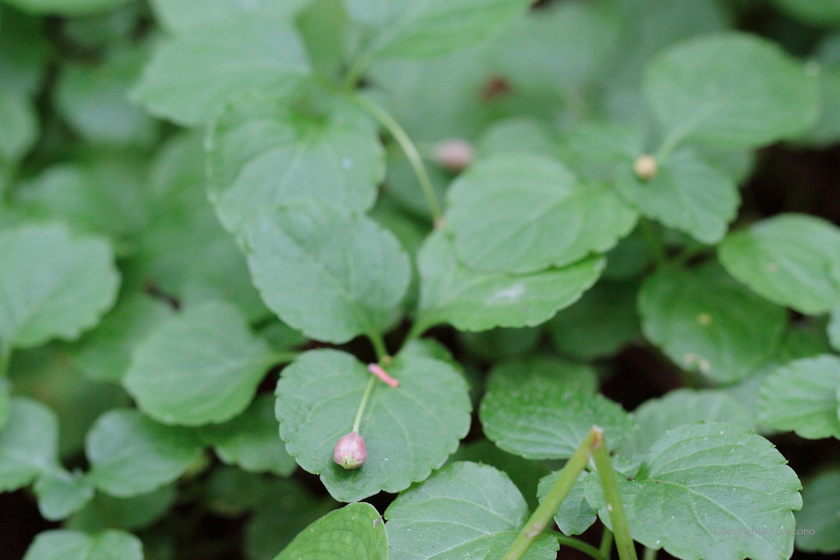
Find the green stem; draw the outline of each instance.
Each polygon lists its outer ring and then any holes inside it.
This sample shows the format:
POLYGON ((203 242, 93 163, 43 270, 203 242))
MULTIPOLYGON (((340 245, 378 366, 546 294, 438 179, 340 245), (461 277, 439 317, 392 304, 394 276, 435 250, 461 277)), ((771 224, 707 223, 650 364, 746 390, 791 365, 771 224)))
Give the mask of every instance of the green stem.
POLYGON ((371 375, 366 387, 355 418, 352 431, 358 432, 362 416, 368 400, 374 386, 376 380, 375 376, 371 375))
POLYGON ((613 533, 608 527, 604 526, 600 544, 599 549, 601 553, 607 557, 609 557, 613 544, 613 533))
POLYGON ((270 365, 283 364, 293 362, 302 352, 290 351, 285 351, 281 352, 273 352, 269 358, 270 365))
POLYGON ((414 171, 434 220, 436 224, 442 220, 442 211, 427 171, 421 156, 413 142, 401 126, 391 115, 374 103, 359 95, 355 95, 351 98, 362 108, 374 117, 391 135, 397 142, 405 154, 414 171))
POLYGON ((615 537, 616 546, 620 560, 637 560, 635 549, 620 496, 616 477, 606 445, 602 430, 592 445, 592 453, 601 483, 615 537))
POLYGON ((658 549, 654 549, 649 547, 645 547, 644 551, 643 560, 655 560, 657 555, 658 549))
POLYGON ((667 254, 660 238, 655 230, 652 222, 647 217, 641 217, 639 224, 646 242, 653 253, 656 261, 659 266, 664 266, 667 262, 667 254))
POLYGON ((558 540, 561 546, 566 546, 580 551, 586 554, 596 560, 609 560, 608 557, 603 554, 596 548, 578 539, 554 532, 554 535, 558 540))
POLYGON ((372 344, 379 362, 390 362, 390 358, 383 337, 380 333, 373 333, 367 335, 372 344))
POLYGON ((562 502, 565 498, 580 474, 585 469, 590 457, 592 443, 604 433, 601 429, 593 426, 584 438, 580 445, 561 470, 559 476, 539 506, 519 533, 505 556, 503 560, 520 560, 525 554, 535 539, 548 525, 552 520, 562 502))

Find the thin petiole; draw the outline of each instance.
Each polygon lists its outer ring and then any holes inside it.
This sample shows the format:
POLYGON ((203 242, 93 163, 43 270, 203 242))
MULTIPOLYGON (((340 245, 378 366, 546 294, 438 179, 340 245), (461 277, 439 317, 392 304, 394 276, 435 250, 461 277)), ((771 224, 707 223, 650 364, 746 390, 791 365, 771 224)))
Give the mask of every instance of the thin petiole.
POLYGON ((564 535, 560 533, 554 532, 553 534, 558 540, 561 546, 566 546, 580 551, 586 554, 596 560, 609 560, 609 558, 596 548, 578 539, 564 535))
POLYGON ((355 418, 352 431, 358 433, 359 428, 362 416, 368 400, 373 388, 376 381, 376 377, 371 376, 367 384, 355 418))
POLYGON ((602 554, 609 558, 612 548, 614 539, 613 537, 613 533, 608 527, 604 526, 600 544, 599 549, 602 554))
POLYGON ((374 103, 359 95, 355 95, 351 98, 362 108, 377 120, 391 135, 397 142, 405 154, 414 171, 435 223, 442 223, 442 210, 421 156, 414 143, 400 125, 391 115, 374 103))

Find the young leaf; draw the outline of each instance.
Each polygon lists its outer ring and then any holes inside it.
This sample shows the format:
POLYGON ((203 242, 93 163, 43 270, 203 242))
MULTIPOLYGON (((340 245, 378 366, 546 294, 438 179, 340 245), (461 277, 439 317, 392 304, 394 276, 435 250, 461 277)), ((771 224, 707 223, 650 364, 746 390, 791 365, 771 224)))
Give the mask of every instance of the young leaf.
POLYGON ((276 556, 275 560, 295 560, 306 557, 334 557, 349 560, 388 560, 388 539, 385 527, 377 510, 368 503, 354 503, 329 513, 312 524, 295 538, 289 546, 276 556))
POLYGON ((151 113, 187 126, 207 123, 215 117, 224 104, 249 91, 256 90, 271 90, 279 97, 290 92, 308 72, 309 66, 303 44, 296 31, 281 19, 253 14, 245 14, 193 29, 181 35, 160 41, 138 84, 131 93, 134 100, 140 103, 151 113))
POLYGON ((840 470, 829 470, 818 475, 805 483, 802 493, 803 507, 796 515, 796 525, 797 533, 795 543, 798 550, 809 552, 834 553, 840 551, 840 470))
POLYGON ((640 321, 636 306, 639 285, 635 282, 602 280, 585 293, 578 302, 560 312, 547 323, 555 349, 563 354, 584 360, 588 360, 613 354, 629 343, 640 337, 641 332, 640 321))
POLYGON ((324 200, 347 210, 366 211, 372 206, 385 173, 384 151, 377 135, 377 130, 367 115, 337 96, 325 96, 319 93, 317 109, 325 115, 316 115, 277 104, 275 97, 264 100, 247 98, 236 104, 216 121, 211 132, 209 147, 209 195, 223 224, 228 231, 235 232, 250 224, 260 212, 269 211, 297 198, 314 198, 324 200))
POLYGON ((582 258, 592 251, 606 251, 635 226, 636 213, 624 206, 611 189, 601 185, 584 185, 561 163, 551 158, 521 153, 512 155, 497 155, 472 166, 454 182, 449 191, 449 207, 445 221, 453 233, 456 251, 468 267, 484 271, 503 271, 515 273, 530 273, 552 266, 564 266, 582 258))
POLYGON ((177 497, 177 493, 174 485, 165 485, 148 494, 143 494, 128 498, 117 498, 100 492, 82 509, 65 522, 66 528, 91 532, 107 529, 120 529, 128 531, 140 530, 149 527, 167 513, 173 505, 177 497))
POLYGON ((255 14, 280 20, 291 20, 293 16, 310 2, 310 0, 286 0, 279 2, 268 0, 258 0, 244 3, 236 0, 152 0, 151 5, 157 19, 163 27, 174 33, 181 33, 193 28, 210 23, 224 21, 242 14, 255 14))
POLYGON ((333 462, 333 452, 337 441, 351 430, 355 415, 371 375, 366 367, 349 354, 334 350, 313 350, 305 353, 284 370, 277 386, 276 414, 280 424, 280 436, 287 442, 286 449, 305 470, 319 475, 332 496, 339 501, 358 501, 381 491, 396 492, 406 489, 412 482, 424 480, 432 470, 439 467, 456 448, 469 429, 471 407, 466 384, 460 373, 446 362, 415 355, 398 356, 387 373, 401 382, 395 389, 376 381, 364 411, 359 431, 366 443, 367 459, 358 470, 346 470, 333 462))
POLYGON ((133 535, 120 531, 110 530, 92 536, 76 531, 60 529, 43 532, 39 534, 24 556, 24 560, 143 560, 142 542, 133 535))
POLYGON ((637 207, 641 213, 670 227, 687 233, 699 241, 709 244, 717 243, 724 237, 729 223, 735 217, 740 198, 737 187, 730 177, 697 157, 692 149, 682 149, 659 164, 659 169, 651 179, 643 180, 638 177, 629 163, 617 167, 615 179, 616 188, 624 198, 637 207))
POLYGON ((786 310, 756 295, 733 279, 716 263, 691 269, 663 269, 647 278, 639 294, 639 309, 646 338, 659 347, 680 367, 699 372, 720 383, 733 383, 751 374, 776 350, 788 323, 786 310))
POLYGON ((98 488, 116 497, 129 497, 147 493, 178 478, 193 463, 201 456, 202 446, 193 433, 181 428, 158 424, 134 410, 124 409, 113 409, 98 418, 87 435, 85 450, 91 469, 89 475, 90 481, 98 488))
MULTIPOLYGON (((443 468, 423 483, 400 495, 385 512, 390 543, 391 560, 461 560, 468 557, 485 558, 500 558, 512 543, 528 516, 527 506, 519 491, 505 474, 492 467, 469 462, 458 462, 443 468), (417 538, 417 535, 434 535, 434 538, 417 538)), ((549 535, 542 535, 524 556, 525 560, 550 560, 556 558, 557 540, 549 535)))
POLYGON ((815 315, 830 311, 840 298, 840 275, 832 273, 832 267, 840 271, 840 229, 830 223, 815 217, 796 214, 782 214, 756 223, 749 228, 730 234, 720 245, 718 251, 720 261, 730 274, 760 295, 778 304, 790 307, 804 314, 815 315))
MULTIPOLYGON (((597 511, 590 506, 585 497, 585 479, 588 472, 582 472, 559 507, 553 519, 562 533, 569 536, 582 534, 595 522, 597 511)), ((537 494, 541 500, 547 495, 559 476, 560 470, 540 479, 537 494)))
POLYGON ((828 437, 840 438, 840 419, 838 415, 840 384, 840 358, 832 355, 822 355, 817 357, 799 359, 778 368, 765 379, 759 394, 758 405, 759 412, 758 421, 761 425, 778 430, 793 430, 801 437, 808 439, 818 439, 828 437))
POLYGON ((21 92, 11 90, 4 87, 0 89, 0 127, 4 132, 0 139, 0 158, 12 161, 16 161, 24 156, 32 147, 38 138, 39 126, 38 118, 33 105, 26 95, 21 92))
POLYGON ((12 491, 28 485, 41 474, 53 471, 58 467, 58 420, 54 412, 39 402, 24 397, 12 397, 10 403, 8 417, 5 427, 0 431, 0 492, 12 491))
POLYGON ((265 302, 283 321, 314 339, 338 343, 346 342, 359 334, 377 335, 389 327, 397 317, 400 303, 406 292, 410 279, 409 258, 393 235, 365 216, 348 214, 322 202, 301 200, 266 214, 246 233, 247 257, 253 279, 265 302))
POLYGON ((202 437, 208 444, 213 446, 220 459, 227 464, 234 464, 249 472, 269 472, 281 476, 288 476, 297 468, 297 463, 286 451, 284 446, 277 436, 278 424, 274 415, 274 399, 269 395, 260 395, 245 412, 225 424, 204 427, 201 432, 202 437))
POLYGON ((772 2, 789 14, 807 23, 820 27, 834 25, 840 22, 840 3, 836 0, 775 0, 772 2))
MULTIPOLYGON (((669 554, 687 560, 714 559, 727 560, 779 560, 789 558, 793 550, 794 510, 802 506, 799 480, 784 458, 769 441, 739 426, 711 422, 682 426, 671 430, 653 446, 635 480, 620 482, 619 489, 633 539, 653 549, 664 548, 669 554)), ((586 499, 599 510, 600 519, 611 528, 598 477, 591 473, 586 480, 586 499)))
POLYGON ((499 326, 508 327, 535 326, 544 322, 561 309, 576 301, 582 293, 594 284, 604 267, 604 259, 590 258, 560 269, 550 269, 537 273, 521 275, 500 272, 488 273, 470 269, 459 261, 450 240, 443 231, 435 231, 426 240, 418 255, 418 263, 421 279, 421 291, 417 323, 426 328, 441 323, 449 323, 461 330, 480 331, 499 326))
POLYGON ((37 346, 54 337, 73 339, 97 323, 102 313, 113 305, 119 283, 119 275, 113 263, 114 258, 110 246, 100 238, 73 238, 65 227, 60 225, 24 225, 0 231, 0 294, 0 344, 22 347, 37 346))
POLYGON ((560 363, 554 368, 522 368, 515 365, 500 366, 492 371, 487 390, 481 404, 479 414, 485 434, 503 450, 532 459, 564 459, 572 455, 589 429, 596 424, 605 429, 607 442, 614 448, 633 427, 633 422, 620 405, 593 392, 594 372, 587 366, 560 363))
POLYGON ((94 496, 94 488, 81 471, 68 472, 62 469, 53 470, 40 476, 33 487, 38 499, 38 507, 41 514, 45 519, 52 521, 58 521, 66 518, 84 507, 94 496))
POLYGON ((645 94, 669 142, 690 141, 733 148, 762 146, 783 138, 789 138, 806 131, 816 119, 819 107, 817 78, 772 42, 753 35, 732 32, 702 37, 679 44, 656 58, 648 67, 645 85, 645 94))
POLYGON ((157 325, 173 315, 173 310, 171 306, 144 293, 132 292, 118 302, 111 312, 107 314, 95 329, 85 334, 69 348, 72 364, 90 379, 100 381, 120 381, 129 367, 131 359, 137 345, 148 336, 157 325))
POLYGON ((253 399, 257 387, 271 364, 271 353, 265 341, 253 335, 239 310, 227 302, 207 302, 162 322, 136 349, 130 366, 124 379, 124 386, 137 401, 139 408, 153 418, 164 423, 194 426, 227 421, 244 410, 253 399))
POLYGON ((438 0, 416 0, 409 3, 397 0, 372 3, 367 0, 345 0, 345 5, 351 17, 360 22, 374 27, 377 31, 367 47, 368 56, 424 58, 438 56, 479 43, 498 30, 506 23, 525 10, 528 0, 453 0, 445 2, 438 0))

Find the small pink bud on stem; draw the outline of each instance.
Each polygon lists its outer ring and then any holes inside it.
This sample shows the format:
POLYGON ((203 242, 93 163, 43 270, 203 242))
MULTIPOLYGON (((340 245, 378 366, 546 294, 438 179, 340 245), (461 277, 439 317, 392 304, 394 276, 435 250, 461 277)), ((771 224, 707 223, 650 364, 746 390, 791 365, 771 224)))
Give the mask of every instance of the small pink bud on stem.
POLYGON ((355 469, 360 467, 365 461, 367 457, 367 452, 364 440, 357 431, 352 431, 339 439, 335 447, 334 454, 334 462, 346 469, 355 469))
POLYGON ((474 150, 472 144, 465 140, 461 139, 449 139, 437 143, 435 147, 433 156, 436 163, 445 169, 451 172, 460 172, 471 164, 474 158, 474 150))
POLYGON ((372 363, 367 366, 369 371, 391 387, 394 388, 399 387, 400 382, 389 375, 378 364, 372 363))

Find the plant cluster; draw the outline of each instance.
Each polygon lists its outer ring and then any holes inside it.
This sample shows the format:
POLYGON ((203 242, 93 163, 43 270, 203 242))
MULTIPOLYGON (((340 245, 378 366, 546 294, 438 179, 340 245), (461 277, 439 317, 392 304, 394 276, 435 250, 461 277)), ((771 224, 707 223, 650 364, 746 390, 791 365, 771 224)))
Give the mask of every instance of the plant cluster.
POLYGON ((572 549, 598 560, 666 557, 711 560, 786 560, 799 551, 840 552, 840 456, 829 452, 789 466, 782 449, 840 437, 840 227, 792 204, 768 211, 754 200, 758 150, 778 143, 817 151, 840 139, 840 1, 817 0, 412 0, 4 0, 0 9, 0 491, 37 505, 46 530, 15 545, 15 511, 0 506, 0 556, 40 560, 340 559, 345 560, 552 560, 572 549), (620 366, 628 346, 648 355, 673 390, 650 389, 620 366), (603 387, 612 384, 654 396, 641 404, 603 387))

